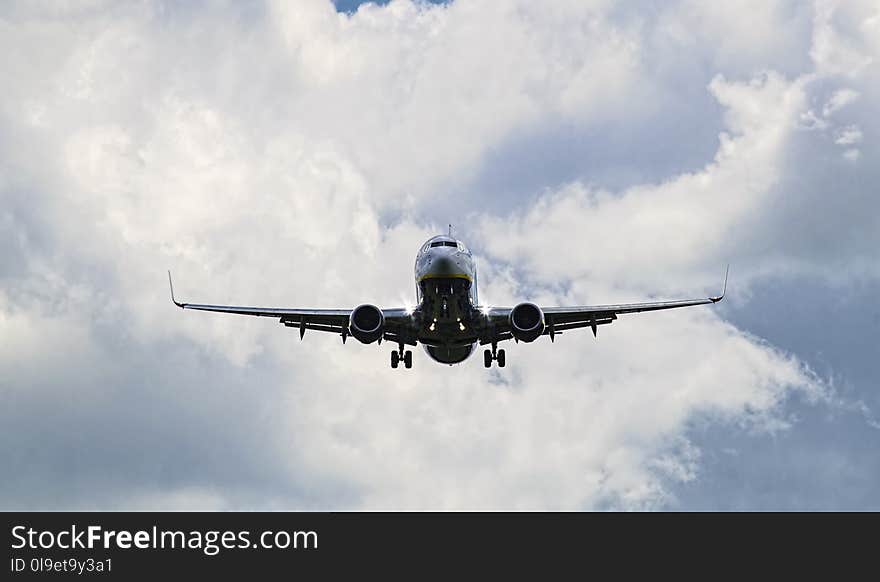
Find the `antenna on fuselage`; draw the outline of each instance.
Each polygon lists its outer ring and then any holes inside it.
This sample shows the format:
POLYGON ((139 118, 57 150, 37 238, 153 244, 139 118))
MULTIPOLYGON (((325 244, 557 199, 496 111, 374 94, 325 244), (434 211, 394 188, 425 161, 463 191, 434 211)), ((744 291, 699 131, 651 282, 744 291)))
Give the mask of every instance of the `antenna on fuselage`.
POLYGON ((453 225, 450 223, 448 226, 448 236, 454 238, 453 231, 453 225))

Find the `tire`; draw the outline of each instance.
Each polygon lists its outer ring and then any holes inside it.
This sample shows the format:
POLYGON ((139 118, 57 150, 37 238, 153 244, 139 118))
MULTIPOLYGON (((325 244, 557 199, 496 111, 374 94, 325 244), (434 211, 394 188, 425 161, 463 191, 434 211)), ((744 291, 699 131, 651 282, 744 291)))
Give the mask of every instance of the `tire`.
POLYGON ((490 350, 486 349, 485 351, 484 349, 484 365, 486 368, 490 368, 492 363, 492 355, 490 350))
POLYGON ((410 369, 412 366, 412 351, 408 350, 407 350, 404 355, 404 364, 406 369, 410 369))
POLYGON ((392 351, 391 354, 391 367, 395 369, 397 369, 399 364, 399 353, 396 351, 392 351))
POLYGON ((506 361, 505 350, 500 348, 497 352, 497 360, 498 366, 502 368, 505 367, 506 361))

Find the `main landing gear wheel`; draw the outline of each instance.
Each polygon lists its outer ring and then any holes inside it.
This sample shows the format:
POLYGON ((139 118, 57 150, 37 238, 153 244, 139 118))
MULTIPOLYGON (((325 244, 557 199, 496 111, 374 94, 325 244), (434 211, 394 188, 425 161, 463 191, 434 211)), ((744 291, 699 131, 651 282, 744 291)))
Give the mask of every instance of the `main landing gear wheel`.
POLYGON ((412 352, 409 350, 396 350, 391 353, 391 367, 395 369, 399 367, 400 362, 404 362, 403 363, 406 369, 410 369, 412 366, 412 352))
POLYGON ((504 368, 506 363, 505 353, 504 349, 497 350, 494 355, 493 352, 494 350, 485 349, 484 352, 484 365, 486 368, 490 368, 493 360, 497 362, 498 367, 504 368))

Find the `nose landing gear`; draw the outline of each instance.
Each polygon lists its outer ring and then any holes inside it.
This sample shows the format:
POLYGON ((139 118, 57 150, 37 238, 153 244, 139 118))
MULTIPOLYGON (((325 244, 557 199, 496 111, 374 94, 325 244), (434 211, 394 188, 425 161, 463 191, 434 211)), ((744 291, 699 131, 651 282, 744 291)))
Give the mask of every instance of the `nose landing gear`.
POLYGON ((505 367, 506 362, 505 351, 504 349, 497 349, 497 344, 493 343, 491 350, 487 349, 484 352, 484 365, 486 368, 490 368, 493 360, 497 362, 498 367, 502 368, 505 367))
POLYGON ((406 369, 410 369, 412 366, 412 352, 409 350, 404 350, 403 344, 400 344, 399 349, 391 352, 391 367, 396 370, 402 360, 406 369))

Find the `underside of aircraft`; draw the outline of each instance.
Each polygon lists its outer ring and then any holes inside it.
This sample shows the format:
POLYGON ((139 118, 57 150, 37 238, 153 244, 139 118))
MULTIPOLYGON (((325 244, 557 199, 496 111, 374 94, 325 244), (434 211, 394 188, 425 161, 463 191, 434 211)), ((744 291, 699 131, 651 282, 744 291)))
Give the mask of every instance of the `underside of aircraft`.
POLYGON ((421 344, 432 360, 450 365, 462 362, 474 352, 477 345, 484 346, 484 366, 488 368, 495 362, 500 368, 506 365, 506 352, 497 345, 508 340, 530 343, 545 335, 552 341, 563 332, 580 328, 590 328, 595 337, 599 326, 613 323, 619 315, 718 303, 724 298, 727 282, 726 272, 721 295, 698 299, 637 303, 559 307, 523 302, 511 307, 496 307, 480 304, 477 292, 477 274, 471 251, 455 237, 450 234, 432 237, 420 249, 415 263, 416 304, 414 308, 382 308, 365 303, 352 309, 316 309, 232 306, 189 303, 176 301, 169 271, 169 282, 173 304, 183 309, 277 318, 285 326, 299 329, 300 339, 309 330, 339 334, 344 344, 349 336, 364 344, 390 342, 397 345, 390 358, 391 367, 412 368, 412 352, 405 347, 421 344))

